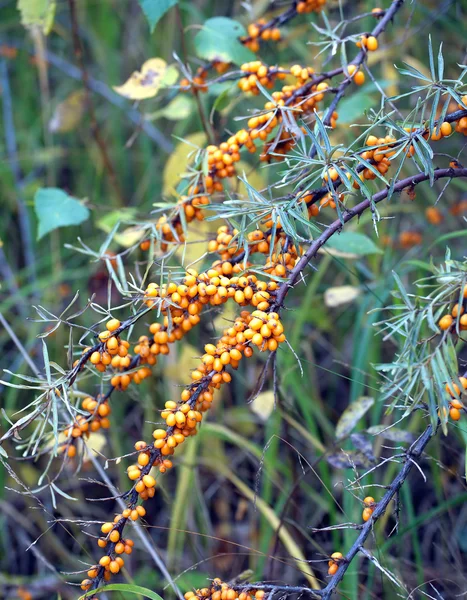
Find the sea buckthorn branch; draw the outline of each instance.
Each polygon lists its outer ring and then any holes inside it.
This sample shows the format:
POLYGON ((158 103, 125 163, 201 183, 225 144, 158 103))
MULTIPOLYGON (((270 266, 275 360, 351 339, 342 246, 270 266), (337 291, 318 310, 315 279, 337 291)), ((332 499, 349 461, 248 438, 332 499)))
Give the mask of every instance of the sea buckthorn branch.
POLYGON ((99 334, 95 334, 99 341, 92 346, 84 349, 80 358, 76 360, 68 374, 66 382, 69 387, 75 382, 76 378, 87 362, 90 361, 93 354, 97 353, 101 354, 106 350, 108 342, 110 338, 118 339, 121 334, 133 325, 141 318, 151 310, 147 308, 142 308, 133 315, 121 323, 116 318, 109 321, 110 325, 113 329, 108 328, 99 334))
MULTIPOLYGON (((231 376, 226 370, 227 365, 236 370, 243 356, 250 357, 253 353, 252 347, 256 346, 262 351, 274 351, 285 339, 283 328, 277 314, 269 311, 269 301, 277 288, 277 284, 259 281, 256 276, 221 278, 217 270, 213 269, 198 276, 194 270, 187 272, 183 285, 177 287, 173 282, 164 291, 164 296, 169 298, 172 284, 174 290, 170 297, 172 301, 187 297, 191 290, 191 298, 202 305, 211 302, 215 305, 225 303, 230 297, 241 306, 252 305, 257 309, 251 313, 243 310, 232 327, 227 328, 216 346, 207 343, 202 360, 203 364, 192 372, 192 383, 183 391, 179 402, 167 401, 161 415, 167 424, 167 429, 156 429, 153 433, 154 443, 150 445, 143 441, 135 443, 135 448, 138 452, 138 462, 128 468, 128 478, 135 482, 130 490, 121 496, 127 501, 127 509, 115 517, 114 523, 103 523, 102 532, 106 537, 99 540, 99 546, 104 548, 108 545, 107 553, 88 572, 88 578, 81 583, 82 590, 95 590, 114 573, 118 573, 124 562, 119 555, 125 552, 125 545, 121 541, 123 529, 128 520, 135 520, 145 515, 145 509, 137 503, 139 499, 144 501, 154 496, 156 481, 150 474, 152 468, 157 465, 162 474, 173 465, 169 459, 176 447, 184 442, 186 438, 196 434, 196 426, 202 419, 202 413, 210 408, 213 398, 213 393, 222 383, 231 382, 231 376), (173 298, 176 293, 182 298, 173 298)), ((146 302, 150 306, 155 303, 154 298, 160 295, 158 286, 150 284, 147 290, 146 302)), ((157 330, 155 337, 161 334, 157 330)))
MULTIPOLYGON (((192 372, 193 383, 181 394, 181 403, 167 401, 165 410, 161 414, 168 426, 166 430, 158 429, 154 431, 155 444, 149 447, 145 442, 137 442, 134 448, 140 451, 138 463, 128 469, 128 477, 136 482, 124 496, 129 506, 123 513, 116 516, 113 523, 105 523, 101 530, 107 537, 100 540, 99 545, 103 547, 110 543, 107 553, 100 560, 99 564, 87 571, 90 579, 82 581, 82 587, 85 591, 98 588, 103 581, 109 579, 112 573, 118 573, 122 565, 122 558, 116 555, 125 545, 116 546, 120 540, 123 529, 128 520, 135 520, 145 515, 145 509, 137 504, 139 498, 144 500, 154 495, 156 481, 149 473, 155 464, 163 471, 172 466, 171 461, 166 458, 174 453, 174 449, 188 437, 196 433, 196 425, 202 418, 201 411, 208 409, 212 400, 212 391, 224 381, 228 382, 231 378, 224 368, 230 363, 235 368, 242 353, 251 355, 250 339, 252 344, 264 347, 264 335, 270 334, 275 329, 265 321, 271 313, 258 310, 250 314, 246 311, 242 311, 238 327, 230 328, 220 341, 221 347, 207 344, 202 366, 192 372), (235 348, 229 349, 225 345, 230 336, 234 335, 235 348), (250 325, 251 335, 246 335, 246 325, 250 325), (238 344, 238 333, 241 337, 238 344)), ((270 311, 281 310, 286 295, 298 280, 302 271, 328 239, 343 228, 342 222, 337 220, 313 242, 292 270, 287 282, 283 283, 273 295, 270 311)), ((423 173, 400 181, 394 185, 394 192, 398 192, 410 185, 416 185, 429 179, 429 175, 423 173)), ((437 169, 434 173, 434 181, 444 177, 467 177, 467 169, 450 169, 437 169)), ((366 200, 343 214, 344 223, 362 213, 371 206, 371 200, 366 200)), ((384 190, 373 196, 372 201, 378 203, 387 197, 389 190, 384 190)), ((368 515, 367 525, 381 514, 375 510, 368 515)), ((282 328, 277 339, 285 339, 282 328)), ((278 323, 278 313, 274 313, 274 323, 278 323)), ((245 302, 244 294, 236 299, 245 302)), ((233 296, 237 295, 238 289, 233 291, 233 296)), ((187 276, 196 277, 192 272, 187 276)))
POLYGON ((272 18, 267 22, 263 19, 249 25, 248 28, 248 36, 239 39, 240 41, 251 50, 256 53, 259 49, 259 40, 268 41, 268 40, 277 41, 282 37, 278 28, 290 21, 298 14, 304 14, 314 12, 320 12, 326 4, 326 0, 303 0, 301 1, 294 1, 292 5, 282 13, 272 18))
MULTIPOLYGON (((268 21, 261 19, 255 23, 251 23, 248 27, 248 35, 244 37, 240 37, 239 41, 255 53, 259 50, 259 40, 266 41, 268 40, 277 41, 281 39, 281 34, 279 28, 291 20, 298 14, 302 14, 314 12, 320 12, 324 7, 326 0, 304 0, 300 1, 294 0, 291 6, 281 13, 272 18, 268 21)), ((199 68, 194 76, 191 80, 185 79, 179 84, 184 88, 202 92, 207 91, 207 84, 206 79, 209 69, 215 69, 218 73, 223 74, 229 68, 229 64, 218 60, 213 60, 199 68)), ((232 79, 231 73, 224 79, 218 79, 214 82, 226 81, 232 79)))
POLYGON ((426 447, 434 435, 436 435, 437 429, 430 424, 416 441, 411 445, 406 454, 403 467, 390 485, 388 490, 377 503, 373 511, 363 526, 359 535, 345 556, 337 561, 338 568, 325 588, 319 592, 319 596, 324 600, 329 600, 344 576, 348 568, 352 561, 361 550, 373 530, 374 526, 377 521, 385 512, 389 504, 398 493, 410 473, 421 457, 426 447))
MULTIPOLYGON (((376 193, 371 199, 366 199, 361 202, 352 208, 346 209, 342 216, 342 220, 338 219, 328 226, 323 233, 312 242, 307 250, 299 260, 290 274, 287 281, 281 284, 271 309, 279 310, 282 306, 288 292, 298 280, 301 274, 312 258, 316 256, 320 248, 335 234, 342 230, 343 225, 355 217, 359 216, 374 204, 376 204, 386 199, 389 194, 389 188, 376 193)), ((401 192, 408 187, 417 185, 430 179, 430 174, 420 173, 413 176, 398 181, 393 187, 393 192, 401 192)), ((443 168, 441 169, 435 169, 433 173, 433 182, 443 178, 452 178, 467 177, 467 168, 443 168)))
MULTIPOLYGON (((366 49, 362 48, 358 54, 349 64, 346 68, 349 76, 340 83, 337 92, 326 111, 325 115, 323 119, 323 123, 326 127, 331 124, 332 114, 336 109, 340 101, 343 97, 347 88, 352 82, 352 78, 367 58, 367 50, 373 51, 377 49, 378 45, 377 40, 380 34, 384 32, 388 25, 402 6, 405 0, 393 0, 392 4, 386 11, 372 31, 369 37, 376 42, 366 49)), ((310 157, 314 157, 317 151, 316 148, 311 148, 310 157)))
MULTIPOLYGON (((334 110, 349 84, 353 81, 360 83, 356 78, 358 68, 366 58, 367 50, 362 49, 354 60, 345 69, 341 68, 319 76, 315 77, 312 69, 304 69, 298 65, 291 68, 290 72, 299 79, 302 77, 302 84, 294 87, 284 85, 283 92, 273 92, 274 102, 267 102, 264 109, 268 112, 249 118, 248 129, 241 130, 218 147, 212 145, 208 147, 208 164, 212 168, 202 184, 192 185, 189 190, 189 197, 181 199, 188 222, 195 217, 202 218, 201 211, 192 206, 190 198, 205 194, 202 198, 202 205, 209 204, 209 195, 214 191, 223 191, 221 179, 235 175, 234 163, 240 160, 239 150, 244 146, 252 153, 256 150, 254 142, 257 138, 265 142, 269 133, 282 121, 280 106, 289 107, 298 106, 305 113, 315 111, 316 104, 323 99, 324 95, 330 89, 323 80, 346 71, 347 76, 336 89, 336 96, 325 114, 324 123, 334 127, 337 115, 334 110)), ((244 71, 249 74, 238 83, 246 91, 258 92, 257 81, 270 85, 275 77, 283 77, 283 72, 271 71, 272 80, 268 78, 269 68, 259 62, 244 65, 244 71)), ((380 19, 377 25, 367 39, 375 40, 377 46, 377 38, 385 29, 403 3, 403 0, 395 0, 380 19)), ((295 141, 288 132, 282 131, 271 145, 275 151, 275 157, 286 152, 295 145, 295 141)), ((182 228, 179 222, 179 214, 175 214, 174 224, 182 242, 182 228)), ((260 159, 269 161, 268 144, 260 159)), ((174 240, 167 223, 163 224, 170 241, 174 240)), ((376 49, 375 44, 366 45, 370 51, 376 49)), ((312 148, 311 157, 316 153, 316 148, 312 148)), ((144 242, 146 249, 149 242, 144 242)))
POLYGON ((83 435, 87 437, 92 433, 97 432, 100 428, 109 429, 110 425, 109 417, 111 410, 108 402, 115 390, 122 389, 120 382, 121 377, 126 376, 134 380, 139 372, 137 383, 149 375, 150 371, 146 366, 139 370, 135 374, 133 370, 140 365, 142 358, 138 353, 136 356, 132 357, 128 365, 128 372, 124 372, 119 375, 115 375, 112 379, 113 382, 105 393, 96 397, 88 396, 81 401, 81 409, 90 414, 87 417, 80 415, 69 425, 65 428, 64 434, 69 438, 61 444, 61 449, 66 450, 68 458, 75 458, 77 451, 76 443, 83 435))
POLYGON ((330 600, 353 560, 360 553, 368 557, 368 553, 363 549, 366 541, 373 531, 377 521, 386 511, 391 501, 398 496, 400 490, 414 467, 420 468, 418 463, 431 439, 436 435, 439 425, 439 421, 437 426, 428 425, 426 429, 401 457, 404 464, 390 485, 385 486, 386 491, 382 498, 376 503, 372 497, 365 498, 363 502, 365 507, 362 515, 365 523, 357 527, 360 531, 359 535, 345 556, 339 552, 333 552, 328 563, 330 579, 326 586, 320 590, 315 590, 307 587, 297 586, 267 584, 256 582, 245 584, 227 584, 216 578, 210 587, 188 592, 184 595, 186 600, 253 600, 257 598, 264 598, 267 593, 267 600, 272 600, 277 597, 284 598, 299 595, 307 595, 324 600, 330 600))

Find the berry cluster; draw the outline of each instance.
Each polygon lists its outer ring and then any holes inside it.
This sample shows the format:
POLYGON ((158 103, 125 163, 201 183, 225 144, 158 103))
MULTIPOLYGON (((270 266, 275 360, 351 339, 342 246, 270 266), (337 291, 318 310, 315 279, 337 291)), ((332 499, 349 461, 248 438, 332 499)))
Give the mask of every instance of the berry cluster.
POLYGON ((371 517, 376 507, 376 503, 373 497, 369 496, 364 498, 363 502, 364 508, 362 514, 362 518, 364 522, 367 522, 371 517))
MULTIPOLYGON (((130 344, 126 341, 121 341, 118 335, 111 335, 120 328, 121 324, 118 319, 110 319, 106 325, 106 330, 102 331, 98 336, 101 346, 90 355, 89 360, 99 372, 105 372, 107 366, 124 366, 127 361, 121 362, 121 359, 127 357, 130 344), (112 362, 115 357, 114 364, 112 362)), ((86 354, 92 349, 88 347, 83 350, 83 354, 86 354)), ((80 362, 76 361, 75 365, 80 362)))
POLYGON ((361 48, 365 48, 368 51, 376 51, 378 48, 378 41, 376 37, 372 36, 363 35, 360 40, 356 42, 357 47, 361 48))
POLYGON ((467 300, 467 286, 465 286, 462 293, 462 303, 458 303, 454 304, 454 305, 449 313, 445 315, 439 320, 438 324, 441 330, 446 331, 454 331, 456 327, 456 322, 459 317, 459 330, 467 330, 467 314, 465 314, 465 304, 467 300))
POLYGON ((459 382, 461 383, 462 389, 454 382, 446 384, 445 388, 448 393, 450 397, 449 406, 449 415, 452 420, 456 421, 460 420, 461 416, 461 411, 465 410, 464 405, 460 399, 462 393, 464 393, 467 389, 467 378, 463 377, 459 377, 459 382))
POLYGON ((86 397, 81 404, 81 409, 89 413, 89 416, 78 415, 73 423, 64 429, 64 434, 67 439, 66 444, 62 447, 62 451, 66 451, 68 458, 75 458, 77 451, 76 443, 78 439, 84 436, 88 438, 91 433, 95 433, 101 429, 108 429, 110 426, 109 416, 111 412, 107 397, 98 396, 96 399, 92 397, 86 397))
POLYGON ((419 232, 410 230, 406 230, 399 234, 398 242, 399 246, 403 249, 409 249, 413 247, 417 246, 421 244, 423 239, 421 234, 419 232))
POLYGON ((331 555, 331 559, 328 562, 328 575, 333 576, 337 571, 344 558, 341 552, 335 552, 331 555))
POLYGON ((428 207, 425 211, 425 215, 428 222, 433 225, 438 225, 442 223, 444 219, 444 218, 441 212, 437 207, 433 206, 432 207, 428 207))
POLYGON ((132 553, 134 542, 128 538, 124 539, 121 534, 124 525, 127 519, 137 520, 137 518, 145 515, 145 510, 142 506, 138 506, 133 512, 126 508, 121 514, 117 514, 113 522, 104 523, 100 529, 104 536, 98 539, 98 547, 105 548, 109 545, 112 549, 112 555, 106 554, 101 557, 98 563, 90 568, 87 572, 87 578, 81 582, 81 589, 86 592, 91 588, 94 579, 101 574, 104 581, 109 581, 112 575, 118 573, 124 565, 124 560, 121 555, 124 554, 128 555, 132 553))
POLYGON ((248 63, 244 63, 241 67, 241 70, 247 74, 239 80, 238 87, 244 92, 249 92, 255 95, 260 95, 260 90, 257 83, 268 89, 272 89, 276 80, 282 80, 286 77, 287 71, 279 68, 280 67, 268 67, 259 60, 248 63))
MULTIPOLYGON (((467 117, 463 117, 456 121, 455 131, 459 133, 461 133, 465 136, 467 136, 467 117)), ((461 110, 465 110, 467 106, 467 95, 465 95, 461 98, 462 104, 458 104, 458 108, 461 110)))
MULTIPOLYGON (((161 415, 167 427, 153 430, 154 443, 150 444, 140 441, 135 444, 135 450, 138 454, 137 462, 128 468, 127 473, 134 486, 126 495, 128 499, 128 508, 116 517, 113 523, 104 523, 102 531, 107 536, 99 545, 103 547, 109 543, 107 554, 100 559, 99 564, 88 572, 88 578, 82 582, 83 589, 87 590, 110 577, 110 573, 118 573, 122 565, 117 548, 126 522, 144 516, 145 510, 137 501, 154 497, 156 480, 149 472, 156 466, 162 473, 173 466, 169 458, 186 438, 196 434, 198 425, 202 420, 203 413, 210 408, 215 390, 232 379, 226 367, 237 368, 242 357, 251 357, 255 346, 261 351, 275 351, 285 340, 284 329, 277 312, 271 310, 271 302, 277 289, 277 283, 260 281, 254 274, 234 276, 232 264, 218 260, 217 267, 200 274, 192 269, 188 270, 181 284, 171 283, 162 285, 148 284, 145 295, 145 302, 151 309, 157 305, 165 315, 163 324, 152 323, 149 330, 153 335, 153 342, 146 336, 140 337, 134 351, 141 360, 146 360, 150 355, 167 354, 169 350, 168 344, 181 338, 193 324, 190 318, 195 317, 199 322, 199 314, 205 304, 219 305, 231 298, 241 306, 252 306, 256 309, 250 312, 244 309, 231 326, 225 329, 217 344, 207 344, 199 366, 191 374, 192 383, 183 390, 179 402, 167 401, 161 415), (229 277, 225 275, 225 264, 229 265, 229 277)), ((258 243, 257 234, 252 236, 252 241, 258 243)))
POLYGON ((212 585, 208 588, 198 589, 194 591, 190 591, 184 594, 185 600, 263 600, 265 596, 265 592, 262 590, 251 589, 238 591, 233 587, 217 578, 212 581, 212 585))
POLYGON ((326 4, 326 0, 301 0, 297 2, 296 9, 298 14, 304 14, 314 12, 319 12, 323 9, 325 4, 326 4))
POLYGON ((271 41, 278 42, 281 38, 281 32, 277 27, 269 26, 265 19, 260 19, 255 23, 251 23, 247 29, 248 36, 241 39, 242 43, 253 52, 258 52, 260 47, 260 41, 271 41))
POLYGON ((219 60, 213 60, 209 65, 198 68, 194 76, 190 80, 187 78, 180 79, 180 87, 182 92, 190 91, 195 94, 199 92, 206 93, 208 89, 207 80, 209 69, 212 68, 220 75, 224 74, 228 69, 231 63, 226 63, 219 60))

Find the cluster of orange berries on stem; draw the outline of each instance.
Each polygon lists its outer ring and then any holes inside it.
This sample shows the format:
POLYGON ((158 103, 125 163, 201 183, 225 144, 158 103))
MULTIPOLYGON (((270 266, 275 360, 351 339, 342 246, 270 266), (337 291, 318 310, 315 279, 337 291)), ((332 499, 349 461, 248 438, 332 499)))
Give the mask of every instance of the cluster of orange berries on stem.
POLYGON ((456 382, 447 383, 445 387, 446 391, 450 395, 449 406, 449 417, 454 421, 458 421, 461 417, 462 411, 466 411, 464 405, 460 399, 462 393, 464 393, 467 389, 467 378, 463 377, 459 377, 459 381, 462 387, 462 391, 456 382))
POLYGON ((154 496, 157 480, 149 473, 154 466, 162 473, 173 466, 170 457, 178 446, 184 442, 186 438, 196 434, 203 415, 211 406, 215 390, 232 379, 227 367, 237 369, 242 358, 251 357, 255 346, 261 351, 275 351, 285 339, 284 329, 277 313, 271 310, 271 302, 278 287, 276 282, 260 281, 254 274, 239 276, 233 274, 233 266, 229 263, 229 278, 223 272, 225 261, 218 261, 217 267, 200 274, 192 269, 188 270, 181 284, 171 283, 161 286, 149 283, 145 295, 145 302, 150 309, 160 305, 162 312, 171 313, 170 320, 177 329, 169 332, 169 316, 164 316, 164 326, 154 322, 150 327, 154 342, 150 342, 148 337, 142 335, 135 349, 144 360, 151 354, 168 353, 168 343, 180 338, 191 324, 188 317, 197 317, 205 304, 219 305, 231 298, 241 306, 252 306, 256 309, 251 312, 243 310, 231 326, 225 329, 217 344, 207 344, 199 366, 191 374, 192 383, 183 390, 179 402, 167 401, 161 415, 167 427, 153 430, 154 443, 148 444, 142 441, 135 443, 135 450, 138 454, 137 462, 128 468, 127 473, 134 487, 125 495, 130 498, 128 508, 115 518, 113 523, 104 523, 101 531, 108 536, 99 542, 100 548, 111 543, 107 553, 99 560, 99 565, 89 570, 87 579, 82 582, 82 589, 88 590, 103 578, 107 580, 111 573, 118 573, 122 565, 122 560, 116 549, 124 526, 128 519, 135 520, 145 515, 145 509, 137 504, 138 498, 143 501, 154 496))
POLYGON ((281 33, 278 27, 268 27, 265 19, 260 19, 255 23, 249 24, 247 29, 248 37, 240 38, 243 44, 253 52, 258 52, 260 47, 260 41, 271 41, 278 42, 281 38, 281 33))
POLYGON ((63 449, 66 450, 68 458, 75 458, 77 451, 75 441, 83 436, 88 437, 91 433, 95 433, 101 429, 108 429, 110 426, 110 421, 108 417, 111 411, 107 398, 101 401, 99 397, 95 399, 91 397, 86 397, 81 404, 81 408, 89 413, 89 417, 82 415, 77 416, 74 423, 64 430, 64 435, 69 438, 63 449))
POLYGON ((446 331, 454 331, 456 327, 457 321, 459 318, 459 330, 467 330, 467 315, 465 312, 465 306, 464 306, 467 301, 467 286, 465 286, 462 292, 462 302, 459 303, 455 303, 450 312, 442 317, 441 318, 438 323, 441 330, 446 331))
POLYGON ((367 522, 371 517, 376 507, 376 503, 374 498, 370 496, 364 498, 363 502, 364 508, 362 514, 362 518, 364 522, 367 522))
POLYGON ((212 581, 212 583, 210 587, 203 588, 188 592, 184 594, 185 600, 263 600, 265 596, 265 592, 262 590, 251 589, 245 590, 237 590, 233 587, 217 578, 212 581))
POLYGON ((328 575, 333 576, 337 571, 344 558, 341 552, 335 552, 331 555, 331 559, 328 562, 328 575))

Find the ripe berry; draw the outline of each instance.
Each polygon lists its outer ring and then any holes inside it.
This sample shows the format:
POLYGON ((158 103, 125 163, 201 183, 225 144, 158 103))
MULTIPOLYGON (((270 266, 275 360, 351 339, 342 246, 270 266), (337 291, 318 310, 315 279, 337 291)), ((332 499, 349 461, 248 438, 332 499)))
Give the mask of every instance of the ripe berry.
POLYGON ((372 508, 367 507, 363 509, 362 516, 363 521, 367 522, 371 517, 374 511, 372 508))
POLYGON ((438 323, 439 327, 444 331, 450 329, 454 321, 453 317, 450 314, 443 316, 438 323))
POLYGON ((366 41, 366 46, 368 51, 376 51, 378 48, 378 42, 377 38, 373 36, 369 36, 366 41))

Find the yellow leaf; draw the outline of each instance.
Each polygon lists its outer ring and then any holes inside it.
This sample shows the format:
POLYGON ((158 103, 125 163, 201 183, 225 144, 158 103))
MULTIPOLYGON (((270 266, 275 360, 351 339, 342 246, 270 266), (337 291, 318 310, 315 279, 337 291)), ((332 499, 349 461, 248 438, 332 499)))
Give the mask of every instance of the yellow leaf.
POLYGON ((174 191, 177 184, 180 180, 180 175, 186 171, 187 166, 190 162, 189 156, 198 148, 203 147, 206 143, 206 136, 204 132, 198 132, 189 135, 184 138, 185 141, 178 144, 166 162, 163 175, 163 194, 167 194, 174 191))
POLYGON ((232 323, 238 315, 238 305, 232 303, 225 304, 221 313, 215 317, 213 323, 217 331, 222 332, 226 327, 230 327, 232 323))
POLYGON ((45 35, 49 34, 53 26, 56 8, 56 0, 18 0, 18 9, 21 14, 21 21, 23 25, 28 28, 40 28, 45 35))
POLYGON ((181 348, 175 362, 166 365, 164 369, 164 375, 167 377, 172 379, 178 383, 185 385, 189 376, 190 370, 195 368, 199 363, 199 358, 200 352, 192 345, 185 343, 179 348, 181 348))
POLYGON ((128 248, 132 246, 141 240, 145 231, 138 226, 133 226, 127 228, 120 233, 116 233, 114 237, 115 241, 123 247, 128 248))
POLYGON ((274 410, 275 401, 274 392, 272 391, 266 391, 260 393, 253 401, 250 405, 251 410, 256 414, 264 421, 266 421, 274 410))
POLYGON ((348 285, 343 286, 338 286, 329 288, 326 290, 324 295, 325 305, 329 307, 335 307, 351 302, 359 296, 360 292, 359 288, 348 285))
POLYGON ((167 64, 163 59, 157 58, 153 58, 146 61, 142 66, 140 71, 135 71, 123 85, 112 87, 116 92, 121 95, 132 100, 142 100, 154 97, 157 94, 162 83, 167 69, 167 64))
POLYGON ((86 443, 85 448, 86 446, 86 452, 84 458, 86 460, 90 460, 89 456, 92 454, 95 455, 95 452, 101 453, 104 448, 107 444, 107 438, 103 433, 99 432, 93 432, 90 436, 86 443))
POLYGON ((73 92, 62 102, 57 105, 48 126, 50 131, 54 133, 66 133, 74 130, 80 122, 84 112, 86 95, 85 90, 78 90, 73 92))

